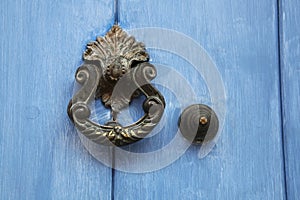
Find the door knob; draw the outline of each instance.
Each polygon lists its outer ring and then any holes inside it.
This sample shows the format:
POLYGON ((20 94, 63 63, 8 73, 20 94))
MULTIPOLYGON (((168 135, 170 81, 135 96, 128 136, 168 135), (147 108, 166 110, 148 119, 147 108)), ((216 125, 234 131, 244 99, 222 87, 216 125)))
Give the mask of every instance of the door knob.
POLYGON ((165 100, 161 93, 149 82, 156 77, 156 70, 154 66, 148 62, 149 56, 143 43, 136 41, 134 37, 130 36, 117 25, 114 25, 108 33, 103 37, 98 37, 97 40, 88 44, 83 56, 84 64, 77 69, 75 76, 76 80, 81 86, 77 93, 71 99, 68 106, 68 113, 69 117, 75 125, 77 129, 89 139, 99 144, 122 146, 138 141, 146 136, 159 122, 163 114, 165 106, 165 100), (134 123, 125 127, 118 122, 118 113, 124 108, 128 106, 132 99, 140 95, 145 95, 146 99, 143 104, 144 116, 134 123), (90 104, 96 99, 101 99, 104 105, 111 109, 112 120, 102 125, 90 120, 91 111, 90 104))
POLYGON ((188 140, 194 144, 201 144, 211 140, 216 136, 219 126, 219 121, 216 114, 209 106, 202 104, 195 104, 186 108, 182 113, 179 118, 178 123, 179 128, 183 136, 188 140))

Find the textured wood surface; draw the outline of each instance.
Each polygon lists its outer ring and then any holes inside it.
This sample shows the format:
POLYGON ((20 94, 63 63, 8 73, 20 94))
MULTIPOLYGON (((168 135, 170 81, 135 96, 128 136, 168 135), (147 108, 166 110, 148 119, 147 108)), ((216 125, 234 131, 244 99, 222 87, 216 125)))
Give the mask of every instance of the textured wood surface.
MULTIPOLYGON (((299 21, 300 5, 297 0, 265 0, 261 1, 229 0, 191 0, 187 1, 157 0, 119 0, 119 15, 120 25, 126 30, 147 27, 160 27, 182 32, 200 44, 208 53, 216 63, 225 84, 227 108, 225 125, 217 145, 209 155, 203 159, 198 159, 198 147, 193 146, 178 160, 171 165, 159 171, 142 174, 125 173, 108 168, 93 158, 84 148, 66 114, 66 106, 72 95, 74 74, 81 62, 81 56, 87 42, 94 40, 97 35, 104 35, 114 22, 114 0, 45 1, 3 0, 0 3, 0 42, 0 71, 2 76, 0 80, 0 100, 2 104, 0 108, 0 199, 253 199, 298 199, 300 195, 299 134, 299 60, 300 52, 299 21)), ((164 121, 168 121, 160 133, 123 149, 135 152, 146 152, 160 149, 173 138, 177 130, 177 122, 180 112, 180 104, 175 93, 160 85, 156 85, 165 96, 167 103, 164 121)), ((190 63, 176 55, 153 49, 149 49, 152 62, 170 66, 185 78, 194 88, 199 99, 190 101, 210 104, 209 92, 202 77, 194 72, 190 63)), ((130 111, 135 119, 141 115, 140 102, 136 101, 130 111)))
MULTIPOLYGON (((207 1, 203 0, 199 1, 180 2, 155 0, 137 1, 130 1, 120 0, 120 20, 121 26, 127 29, 147 27, 159 27, 171 29, 181 32, 191 37, 204 47, 216 62, 224 81, 227 95, 227 114, 224 129, 216 148, 205 158, 200 161, 197 157, 198 147, 192 147, 178 160, 170 166, 159 171, 145 174, 135 175, 116 171, 114 178, 114 194, 116 199, 284 199, 285 195, 281 126, 280 107, 278 49, 277 26, 277 1, 227 1, 223 0, 207 1)), ((172 102, 171 96, 167 95, 167 108, 165 114, 168 122, 167 127, 158 135, 152 138, 151 142, 144 141, 144 145, 130 147, 136 151, 142 151, 150 145, 152 150, 161 147, 174 132, 177 118, 179 113, 174 113, 172 109, 177 104, 172 102)), ((152 58, 153 62, 168 64, 172 65, 187 79, 191 78, 195 85, 199 84, 196 91, 202 97, 201 102, 210 96, 202 91, 203 83, 195 82, 194 75, 187 66, 175 63, 166 56, 161 56, 154 54, 152 58)), ((166 94, 169 92, 162 87, 162 93, 166 94)))
POLYGON ((300 115, 300 111, 299 107, 300 101, 300 20, 300 2, 296 0, 284 0, 281 2, 280 23, 281 27, 280 31, 281 35, 281 41, 280 45, 281 53, 281 73, 283 116, 283 129, 284 133, 285 155, 287 190, 287 195, 288 199, 299 199, 300 195, 300 158, 299 154, 300 148, 300 127, 299 123, 300 115))
POLYGON ((67 104, 72 95, 74 76, 75 72, 81 61, 81 56, 87 42, 95 39, 95 36, 104 34, 113 22, 113 1, 86 0, 74 1, 27 1, 19 0, 13 1, 5 0, 0 2, 1 16, 1 42, 0 69, 2 76, 0 83, 1 98, 0 119, 0 199, 111 199, 111 170, 94 159, 84 148, 66 114, 67 104))

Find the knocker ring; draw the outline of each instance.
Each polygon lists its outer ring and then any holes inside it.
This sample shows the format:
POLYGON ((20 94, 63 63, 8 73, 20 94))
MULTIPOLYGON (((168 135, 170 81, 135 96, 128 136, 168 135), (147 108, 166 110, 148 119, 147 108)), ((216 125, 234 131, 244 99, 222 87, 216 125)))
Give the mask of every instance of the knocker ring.
POLYGON ((117 25, 114 25, 108 33, 103 37, 98 37, 95 41, 88 44, 83 56, 84 64, 77 69, 75 76, 76 81, 82 86, 71 99, 68 106, 68 113, 69 117, 75 125, 77 129, 89 139, 99 144, 121 146, 133 143, 142 139, 153 130, 160 120, 163 114, 165 106, 165 102, 163 97, 157 89, 149 82, 156 77, 156 70, 154 66, 148 62, 149 56, 143 43, 136 41, 134 37, 130 36, 117 25), (128 106, 132 99, 144 94, 146 98, 143 104, 143 109, 145 113, 137 122, 127 126, 123 126, 119 124, 117 118, 120 111, 128 106), (101 125, 89 119, 91 114, 90 105, 95 99, 101 99, 104 105, 111 109, 112 120, 103 125, 101 125))

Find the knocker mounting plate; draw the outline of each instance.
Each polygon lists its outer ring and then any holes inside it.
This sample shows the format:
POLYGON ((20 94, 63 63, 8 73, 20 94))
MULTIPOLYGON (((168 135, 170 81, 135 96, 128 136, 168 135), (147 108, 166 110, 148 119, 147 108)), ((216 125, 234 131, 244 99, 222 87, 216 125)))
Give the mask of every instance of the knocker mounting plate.
POLYGON ((143 43, 137 42, 133 36, 130 36, 117 25, 114 25, 108 33, 103 37, 98 37, 95 41, 88 44, 83 56, 84 64, 77 69, 75 76, 76 81, 82 86, 70 101, 68 108, 68 114, 70 118, 74 123, 77 129, 89 139, 99 144, 123 146, 135 142, 145 137, 159 122, 163 114, 165 106, 165 102, 163 97, 157 89, 149 82, 156 77, 156 70, 154 66, 148 62, 149 56, 143 43), (118 123, 118 113, 130 104, 131 100, 140 95, 145 95, 146 99, 143 104, 143 108, 145 115, 132 125, 124 126, 118 123), (90 120, 91 111, 89 105, 96 99, 101 99, 104 105, 111 109, 112 120, 103 125, 97 123, 90 120))

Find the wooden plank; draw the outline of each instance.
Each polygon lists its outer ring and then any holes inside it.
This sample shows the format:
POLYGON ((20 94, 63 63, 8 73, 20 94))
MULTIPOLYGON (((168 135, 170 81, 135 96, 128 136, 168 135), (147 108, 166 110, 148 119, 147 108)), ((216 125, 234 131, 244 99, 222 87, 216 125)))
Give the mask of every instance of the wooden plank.
POLYGON ((295 0, 282 0, 280 8, 280 25, 281 41, 280 45, 281 49, 281 78, 282 98, 283 120, 284 141, 285 151, 286 176, 287 186, 287 195, 288 199, 298 199, 300 196, 300 165, 299 160, 300 140, 299 136, 300 130, 299 120, 300 114, 299 116, 300 92, 300 19, 300 2, 295 0))
MULTIPOLYGON (((176 30, 189 36, 204 47, 216 63, 224 81, 227 98, 227 114, 224 128, 217 145, 209 155, 203 159, 199 160, 197 154, 199 147, 192 147, 178 160, 171 165, 161 170, 143 174, 133 174, 115 170, 114 179, 114 194, 116 199, 285 199, 285 193, 281 132, 279 78, 277 24, 277 6, 276 1, 214 0, 167 1, 153 0, 140 0, 130 1, 120 0, 120 25, 126 29, 149 27, 159 27, 176 30)), ((180 112, 175 108, 179 104, 173 94, 162 86, 161 91, 165 95, 167 103, 165 116, 168 123, 160 133, 140 143, 125 149, 137 152, 144 152, 157 150, 169 142, 177 130, 176 124, 180 112)), ((166 52, 162 52, 154 50, 150 51, 153 62, 172 66, 188 80, 195 81, 202 78, 191 71, 189 65, 175 56, 168 57, 166 52)), ((205 93, 205 86, 199 81, 194 84, 195 92, 201 97, 200 101, 206 103, 210 93, 205 93)))
POLYGON ((75 71, 81 62, 81 56, 88 41, 94 40, 96 35, 103 35, 112 24, 114 16, 113 11, 113 0, 67 1, 27 1, 19 0, 13 1, 5 0, 0 2, 1 16, 1 42, 0 69, 2 76, 0 83, 1 98, 0 119, 0 175, 1 179, 0 190, 0 199, 111 199, 111 170, 98 162, 85 150, 79 139, 72 124, 67 117, 66 110, 68 102, 72 95, 72 91, 75 71))

